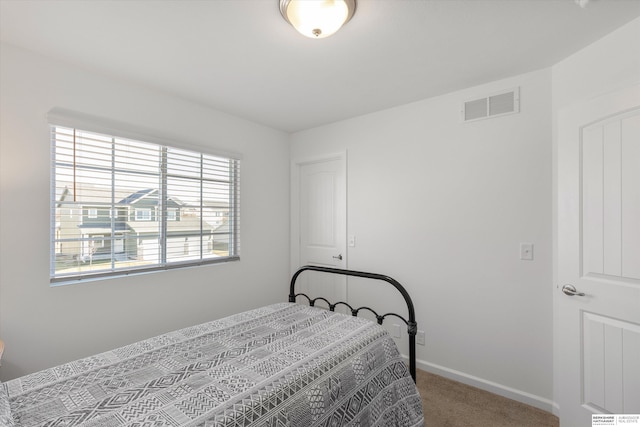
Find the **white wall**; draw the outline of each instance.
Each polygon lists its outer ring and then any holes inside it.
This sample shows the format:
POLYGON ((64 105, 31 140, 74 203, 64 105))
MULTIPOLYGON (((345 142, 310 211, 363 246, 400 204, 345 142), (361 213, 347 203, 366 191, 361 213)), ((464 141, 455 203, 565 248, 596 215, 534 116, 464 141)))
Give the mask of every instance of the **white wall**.
POLYGON ((575 53, 552 67, 552 74, 553 106, 556 111, 561 108, 575 103, 628 87, 640 81, 640 17, 632 21, 582 50, 575 53))
MULTIPOLYGON (((560 62, 552 67, 553 152, 556 153, 557 141, 557 124, 556 120, 558 111, 565 107, 634 85, 640 82, 640 17, 629 23, 560 62)), ((555 251, 557 241, 557 209, 558 195, 556 191, 557 175, 558 171, 554 155, 553 174, 554 189, 553 200, 553 243, 555 251)), ((554 395, 557 395, 562 377, 558 374, 554 374, 554 395)), ((558 370, 558 355, 557 351, 554 355, 554 369, 558 370)), ((554 283, 557 283, 557 266, 554 259, 554 283)), ((554 336, 555 349, 559 349, 558 341, 559 337, 554 336)), ((556 291, 553 295, 557 298, 563 298, 562 294, 556 291)), ((558 316, 557 309, 554 304, 554 317, 558 316)))
POLYGON ((53 61, 14 47, 1 45, 0 67, 0 336, 6 343, 0 374, 4 380, 139 340, 167 331, 195 324, 268 303, 287 300, 289 272, 288 254, 289 248, 289 142, 286 134, 151 90, 53 61), (241 262, 149 274, 128 278, 116 278, 79 285, 49 287, 49 242, 50 146, 46 113, 55 106, 155 130, 158 137, 175 138, 192 145, 242 153, 241 204, 241 262))
MULTIPOLYGON (((356 236, 356 247, 348 249, 349 268, 388 274, 403 283, 413 297, 420 329, 426 331, 426 346, 417 346, 420 367, 550 410, 552 404, 551 184, 551 72, 547 69, 309 130, 292 135, 292 160, 345 150, 348 152, 348 233, 356 236), (521 113, 464 124, 459 121, 461 102, 517 87, 521 89, 521 113), (519 260, 520 242, 535 243, 535 261, 519 260)), ((352 280, 349 290, 350 300, 376 298, 382 308, 389 298, 386 293, 359 290, 352 280)))

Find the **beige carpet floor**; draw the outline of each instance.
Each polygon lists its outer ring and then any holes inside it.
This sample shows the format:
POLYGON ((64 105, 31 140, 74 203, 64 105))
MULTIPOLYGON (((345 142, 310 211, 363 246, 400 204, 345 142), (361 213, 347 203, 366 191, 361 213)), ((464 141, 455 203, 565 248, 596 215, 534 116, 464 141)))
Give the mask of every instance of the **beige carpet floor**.
POLYGON ((485 427, 559 427, 559 421, 557 417, 547 412, 486 391, 419 370, 417 370, 417 385, 421 395, 425 418, 426 427, 466 427, 470 426, 485 427))

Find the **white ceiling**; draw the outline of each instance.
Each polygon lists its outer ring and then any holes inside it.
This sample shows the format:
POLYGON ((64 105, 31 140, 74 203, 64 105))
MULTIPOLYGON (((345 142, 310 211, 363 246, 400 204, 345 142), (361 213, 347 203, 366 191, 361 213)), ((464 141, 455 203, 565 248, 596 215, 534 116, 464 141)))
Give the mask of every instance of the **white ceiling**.
POLYGON ((359 0, 354 18, 334 36, 316 41, 300 35, 281 18, 277 0, 202 0, 196 1, 0 0, 0 40, 90 69, 158 89, 284 131, 293 132, 434 96, 498 79, 550 66, 640 15, 640 0, 591 0, 583 9, 573 0, 359 0))

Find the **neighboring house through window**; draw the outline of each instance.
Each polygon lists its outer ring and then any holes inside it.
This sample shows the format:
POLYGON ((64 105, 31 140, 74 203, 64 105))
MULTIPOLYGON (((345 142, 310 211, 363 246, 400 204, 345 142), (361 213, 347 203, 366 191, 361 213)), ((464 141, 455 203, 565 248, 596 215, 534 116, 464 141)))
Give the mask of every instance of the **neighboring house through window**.
POLYGON ((213 155, 62 126, 51 126, 52 152, 51 283, 177 267, 205 264, 239 259, 239 159, 213 155))

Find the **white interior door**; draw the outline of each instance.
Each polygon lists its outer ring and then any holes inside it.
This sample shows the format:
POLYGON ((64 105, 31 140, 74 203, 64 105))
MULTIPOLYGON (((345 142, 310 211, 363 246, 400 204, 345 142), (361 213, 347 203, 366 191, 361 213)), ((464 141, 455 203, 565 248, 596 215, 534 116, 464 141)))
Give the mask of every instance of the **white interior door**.
MULTIPOLYGON (((346 154, 305 161, 294 162, 292 182, 292 225, 293 250, 292 265, 294 270, 303 265, 310 265, 346 268, 346 154)), ((312 296, 323 296, 332 302, 346 301, 346 277, 306 271, 298 281, 302 288, 312 296)))
POLYGON ((559 316, 557 327, 559 349, 557 377, 559 394, 560 420, 563 426, 590 426, 592 413, 640 413, 640 85, 561 110, 558 117, 558 276, 556 298, 559 316))

